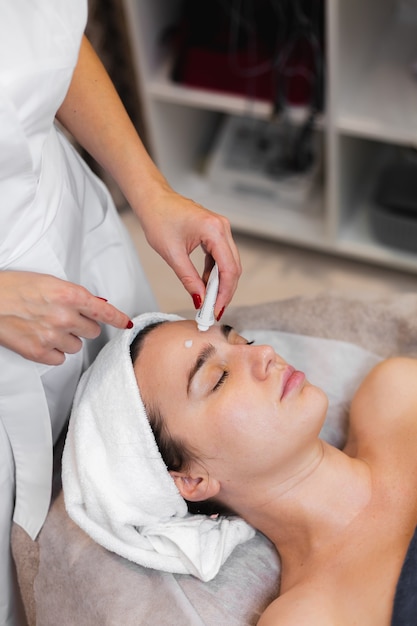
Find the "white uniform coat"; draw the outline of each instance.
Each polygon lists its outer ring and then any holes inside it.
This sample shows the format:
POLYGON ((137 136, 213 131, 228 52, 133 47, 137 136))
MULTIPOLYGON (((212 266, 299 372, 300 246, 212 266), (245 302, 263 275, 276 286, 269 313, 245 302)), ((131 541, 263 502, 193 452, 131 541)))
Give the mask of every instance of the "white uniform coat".
MULTIPOLYGON (((92 173, 54 124, 55 115, 67 92, 76 62, 87 17, 87 0, 0 0, 0 270, 24 270, 50 274, 85 286, 95 294, 104 297, 131 316, 147 310, 156 310, 157 306, 141 268, 132 244, 126 233, 105 187, 92 173)), ((28 361, 0 346, 0 626, 16 624, 11 604, 9 540, 11 517, 35 539, 44 521, 50 501, 52 468, 52 448, 68 416, 74 392, 80 375, 112 331, 106 328, 97 342, 85 342, 82 352, 68 356, 64 364, 55 368, 28 361)))

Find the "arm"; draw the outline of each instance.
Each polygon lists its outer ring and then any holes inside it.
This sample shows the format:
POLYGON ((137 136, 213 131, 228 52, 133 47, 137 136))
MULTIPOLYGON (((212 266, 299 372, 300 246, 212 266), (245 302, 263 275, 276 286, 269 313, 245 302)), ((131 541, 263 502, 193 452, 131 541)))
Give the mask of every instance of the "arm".
POLYGON ((216 307, 216 315, 229 303, 236 288, 241 271, 239 256, 232 237, 228 220, 179 195, 172 190, 147 153, 130 119, 127 114, 107 73, 85 36, 82 43, 78 62, 68 94, 57 114, 57 118, 77 140, 115 179, 140 221, 147 239, 150 244, 173 269, 190 295, 197 294, 203 299, 205 290, 204 284, 189 257, 192 251, 201 244, 207 255, 204 277, 206 280, 213 258, 218 262, 220 277, 220 287, 216 307))

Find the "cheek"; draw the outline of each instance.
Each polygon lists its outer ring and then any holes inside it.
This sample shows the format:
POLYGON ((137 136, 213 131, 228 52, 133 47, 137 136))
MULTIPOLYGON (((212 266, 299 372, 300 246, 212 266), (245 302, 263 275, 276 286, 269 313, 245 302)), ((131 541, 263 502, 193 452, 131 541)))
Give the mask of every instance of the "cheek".
POLYGON ((249 421, 244 413, 235 403, 217 400, 208 406, 196 407, 182 416, 186 418, 181 421, 181 430, 184 441, 196 452, 198 457, 206 459, 224 459, 233 454, 233 450, 240 446, 242 435, 246 429, 249 421))
POLYGON ((223 442, 236 449, 240 447, 245 448, 248 442, 255 442, 258 437, 263 437, 265 432, 268 432, 278 420, 277 413, 277 407, 273 402, 266 399, 264 394, 260 394, 253 392, 244 396, 244 400, 241 399, 243 395, 236 395, 234 401, 223 402, 217 408, 213 422, 213 432, 219 442, 223 442))

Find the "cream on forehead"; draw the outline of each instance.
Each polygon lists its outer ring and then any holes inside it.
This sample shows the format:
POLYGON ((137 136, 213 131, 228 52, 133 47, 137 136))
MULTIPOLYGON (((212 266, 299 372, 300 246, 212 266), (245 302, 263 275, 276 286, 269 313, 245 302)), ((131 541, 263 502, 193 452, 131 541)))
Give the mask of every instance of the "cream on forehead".
POLYGON ((189 339, 184 342, 184 346, 187 348, 188 348, 192 347, 193 343, 193 340, 189 339))

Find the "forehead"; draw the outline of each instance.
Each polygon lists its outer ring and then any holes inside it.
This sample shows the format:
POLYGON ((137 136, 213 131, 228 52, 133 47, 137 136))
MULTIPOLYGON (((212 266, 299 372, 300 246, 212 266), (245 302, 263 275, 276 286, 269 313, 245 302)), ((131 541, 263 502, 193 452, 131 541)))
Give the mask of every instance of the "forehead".
POLYGON ((213 327, 205 332, 198 331, 196 322, 192 320, 182 320, 173 322, 166 322, 154 328, 144 339, 142 346, 135 364, 135 370, 138 368, 142 369, 152 367, 156 363, 160 369, 175 362, 183 363, 189 360, 198 348, 221 337, 221 331, 219 327, 213 327))
POLYGON ((134 365, 135 372, 157 368, 155 376, 169 368, 176 367, 177 371, 182 371, 195 360, 200 352, 213 344, 218 346, 222 343, 234 344, 247 343, 246 339, 238 334, 231 326, 215 325, 204 332, 198 330, 196 322, 192 320, 182 320, 180 321, 163 323, 153 329, 145 336, 134 365))
POLYGON ((190 339, 200 344, 208 343, 220 339, 229 339, 229 342, 234 343, 240 338, 243 341, 247 341, 233 328, 226 325, 215 325, 211 327, 206 331, 202 331, 198 330, 195 320, 181 320, 179 321, 162 323, 150 332, 145 339, 144 344, 146 342, 154 344, 161 341, 167 344, 186 336, 190 339))
POLYGON ((219 336, 219 328, 214 327, 205 332, 198 331, 196 322, 192 320, 179 320, 181 321, 168 322, 162 323, 150 332, 146 337, 143 346, 149 348, 156 345, 161 344, 174 348, 178 345, 178 341, 185 338, 198 341, 209 341, 219 336))
POLYGON ((174 322, 165 322, 155 327, 144 338, 135 363, 135 371, 137 366, 148 367, 156 361, 160 366, 178 359, 183 364, 196 356, 198 352, 213 344, 218 346, 222 343, 235 344, 247 344, 247 339, 239 334, 234 328, 226 325, 214 325, 205 332, 199 331, 195 320, 183 320, 174 322))
POLYGON ((134 370, 141 393, 145 399, 149 399, 149 393, 155 394, 177 385, 182 381, 185 386, 186 377, 193 363, 202 347, 215 342, 223 336, 220 327, 215 326, 204 332, 198 331, 196 322, 192 320, 182 320, 174 322, 166 322, 154 328, 145 337, 137 358, 134 364, 134 370))

